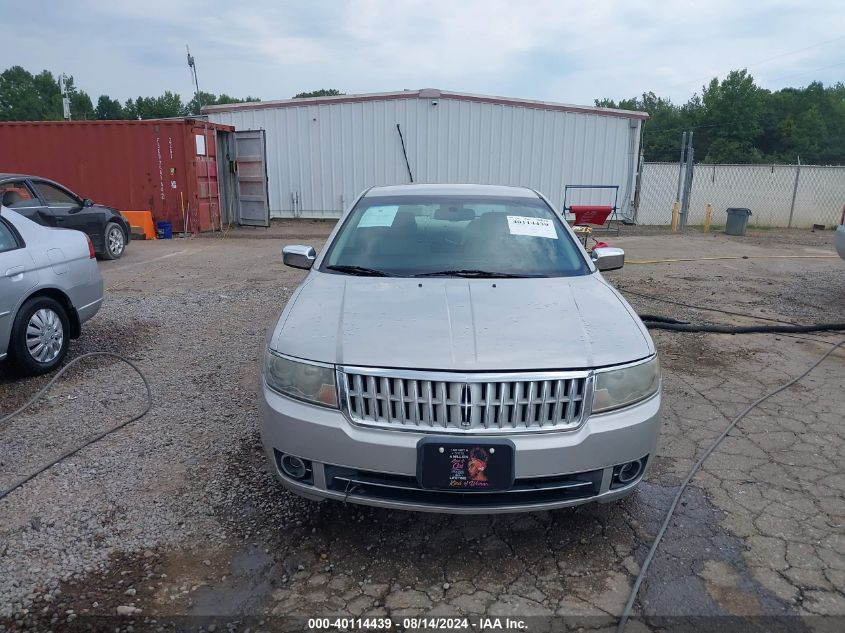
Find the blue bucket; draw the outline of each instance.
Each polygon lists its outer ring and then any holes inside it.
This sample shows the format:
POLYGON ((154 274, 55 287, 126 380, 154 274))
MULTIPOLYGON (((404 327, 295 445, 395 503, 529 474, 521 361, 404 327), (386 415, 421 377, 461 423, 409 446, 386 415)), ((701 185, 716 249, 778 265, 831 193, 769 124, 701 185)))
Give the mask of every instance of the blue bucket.
POLYGON ((160 221, 156 223, 156 232, 158 239, 172 239, 173 235, 172 229, 172 225, 170 222, 160 221))

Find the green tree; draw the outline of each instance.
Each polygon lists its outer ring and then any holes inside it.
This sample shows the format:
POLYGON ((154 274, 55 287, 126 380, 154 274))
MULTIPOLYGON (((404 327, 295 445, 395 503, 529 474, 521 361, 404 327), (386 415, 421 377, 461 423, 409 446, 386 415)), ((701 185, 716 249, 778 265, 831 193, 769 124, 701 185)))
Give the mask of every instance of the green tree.
POLYGON ((91 98, 85 91, 78 91, 69 96, 71 116, 72 120, 93 120, 97 118, 91 98))
POLYGON ((659 97, 652 92, 642 94, 641 98, 628 99, 617 102, 607 99, 595 101, 597 106, 647 112, 649 116, 643 126, 643 152, 646 160, 653 161, 673 161, 677 159, 682 131, 693 124, 689 109, 680 108, 672 104, 670 100, 659 97))
POLYGON ((158 97, 137 97, 133 103, 134 113, 139 119, 166 118, 180 117, 186 115, 186 108, 178 94, 170 91, 165 91, 165 93, 158 97))
POLYGON ((201 113, 201 107, 211 105, 248 102, 256 102, 261 100, 249 96, 244 99, 235 98, 226 94, 214 95, 216 94, 201 91, 199 95, 195 95, 186 105, 186 111, 188 115, 197 114, 201 113))
MULTIPOLYGON (((58 79, 49 71, 44 70, 33 77, 33 85, 42 106, 42 108, 33 119, 36 120, 59 120, 63 119, 62 96, 59 87, 58 79)), ((73 86, 73 78, 69 77, 70 85, 73 86)))
POLYGON ((307 92, 302 92, 297 94, 292 98, 308 98, 330 96, 338 96, 346 94, 336 89, 320 89, 315 91, 307 92))
POLYGON ((138 112, 135 103, 133 99, 130 98, 125 101, 123 108, 124 119, 130 120, 134 120, 139 118, 138 112))
POLYGON ((98 100, 95 110, 95 117, 100 120, 116 120, 123 119, 125 115, 123 108, 118 100, 109 98, 107 95, 101 95, 98 100))
POLYGON ((647 111, 650 115, 643 128, 643 151, 647 161, 674 161, 678 159, 681 136, 684 131, 693 130, 696 160, 729 163, 756 162, 794 162, 799 154, 802 161, 823 164, 845 164, 845 84, 841 83, 826 87, 817 81, 801 88, 785 88, 772 92, 756 86, 752 77, 744 70, 730 72, 723 80, 715 79, 681 106, 648 92, 638 98, 615 101, 610 99, 596 100, 596 106, 647 111))
POLYGON ((763 157, 756 144, 763 131, 761 121, 765 100, 769 93, 756 86, 751 75, 744 69, 737 71, 732 71, 721 82, 715 77, 703 90, 701 99, 702 105, 700 129, 696 131, 695 145, 698 156, 708 162, 757 162, 763 157))
POLYGON ((161 118, 176 117, 183 116, 187 114, 186 108, 182 101, 181 96, 177 93, 166 91, 163 95, 153 99, 153 105, 154 116, 161 118))
POLYGON ((217 96, 212 93, 200 91, 186 104, 185 108, 188 115, 198 115, 201 111, 201 107, 205 105, 211 105, 216 104, 217 96))
POLYGON ((61 99, 57 82, 51 73, 45 70, 35 76, 20 66, 14 66, 0 73, 0 120, 56 120, 62 118, 61 99))
MULTIPOLYGON (((62 97, 58 80, 52 73, 46 70, 34 75, 19 66, 14 66, 0 74, 0 120, 61 120, 63 116, 62 97)), ((83 91, 77 90, 72 76, 67 76, 65 83, 72 119, 94 119, 95 113, 90 97, 83 91)))

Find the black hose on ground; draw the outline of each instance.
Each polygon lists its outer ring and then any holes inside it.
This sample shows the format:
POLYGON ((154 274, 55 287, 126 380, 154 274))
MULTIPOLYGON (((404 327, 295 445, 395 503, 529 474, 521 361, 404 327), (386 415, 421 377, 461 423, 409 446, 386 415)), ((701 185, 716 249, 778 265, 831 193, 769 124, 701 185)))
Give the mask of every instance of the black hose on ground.
POLYGON ((660 315, 642 314, 638 314, 639 317, 644 323, 649 322, 665 323, 680 324, 689 324, 689 321, 684 321, 680 320, 670 317, 660 315))
POLYGON ((845 330, 845 323, 828 323, 801 325, 787 321, 722 309, 696 305, 621 288, 621 292, 647 299, 698 310, 716 312, 751 319, 767 321, 778 325, 732 326, 719 324, 713 325, 698 325, 661 315, 639 314, 640 318, 647 328, 683 332, 735 334, 766 333, 781 333, 786 334, 833 331, 845 330))
POLYGON ((740 312, 711 307, 706 307, 670 299, 654 295, 643 293, 628 289, 624 287, 619 287, 618 290, 626 295, 631 295, 655 301, 703 311, 716 312, 733 316, 738 316, 746 318, 784 324, 795 325, 791 321, 787 321, 758 315, 754 315, 740 312))
POLYGON ((683 332, 693 332, 733 334, 770 333, 797 333, 845 331, 845 323, 827 323, 804 325, 768 325, 742 326, 694 324, 665 317, 656 317, 649 315, 640 315, 647 328, 683 332))
POLYGON ((0 500, 4 499, 11 493, 50 468, 110 434, 141 418, 147 414, 152 407, 153 402, 151 389, 146 377, 137 366, 126 358, 118 354, 109 352, 90 352, 79 356, 68 363, 41 389, 26 403, 14 411, 0 418, 0 424, 8 422, 40 400, 51 389, 58 379, 77 363, 84 359, 96 356, 111 357, 129 365, 140 377, 146 390, 146 405, 141 412, 129 419, 111 427, 63 453, 53 460, 27 475, 13 484, 7 489, 0 491, 0 500))

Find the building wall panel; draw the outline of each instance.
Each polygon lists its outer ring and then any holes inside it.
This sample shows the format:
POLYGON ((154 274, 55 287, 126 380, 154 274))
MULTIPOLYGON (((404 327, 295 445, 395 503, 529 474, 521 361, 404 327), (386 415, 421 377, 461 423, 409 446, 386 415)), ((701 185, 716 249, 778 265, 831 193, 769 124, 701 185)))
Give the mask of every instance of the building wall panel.
MULTIPOLYGON (((305 102, 301 105, 239 107, 230 111, 209 111, 210 121, 243 129, 266 129, 267 138, 267 161, 271 215, 275 217, 336 217, 362 191, 371 186, 410 182, 396 125, 400 124, 415 182, 503 184, 533 187, 560 206, 566 184, 588 184, 619 185, 621 211, 627 214, 639 141, 639 119, 449 98, 432 99, 413 97, 338 103, 305 102)), ((577 192, 568 202, 593 204, 612 203, 612 194, 606 191, 577 192)))

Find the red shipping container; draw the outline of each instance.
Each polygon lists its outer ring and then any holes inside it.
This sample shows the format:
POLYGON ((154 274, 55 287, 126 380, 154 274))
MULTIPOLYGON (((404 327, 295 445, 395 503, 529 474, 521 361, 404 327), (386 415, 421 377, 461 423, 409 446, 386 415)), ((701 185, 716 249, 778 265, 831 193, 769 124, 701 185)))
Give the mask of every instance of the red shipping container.
POLYGON ((66 186, 79 195, 121 210, 150 210, 156 221, 172 222, 174 232, 202 232, 221 229, 225 216, 218 184, 217 135, 232 132, 234 128, 197 119, 164 119, 138 121, 0 122, 0 173, 22 173, 50 178, 66 186))

